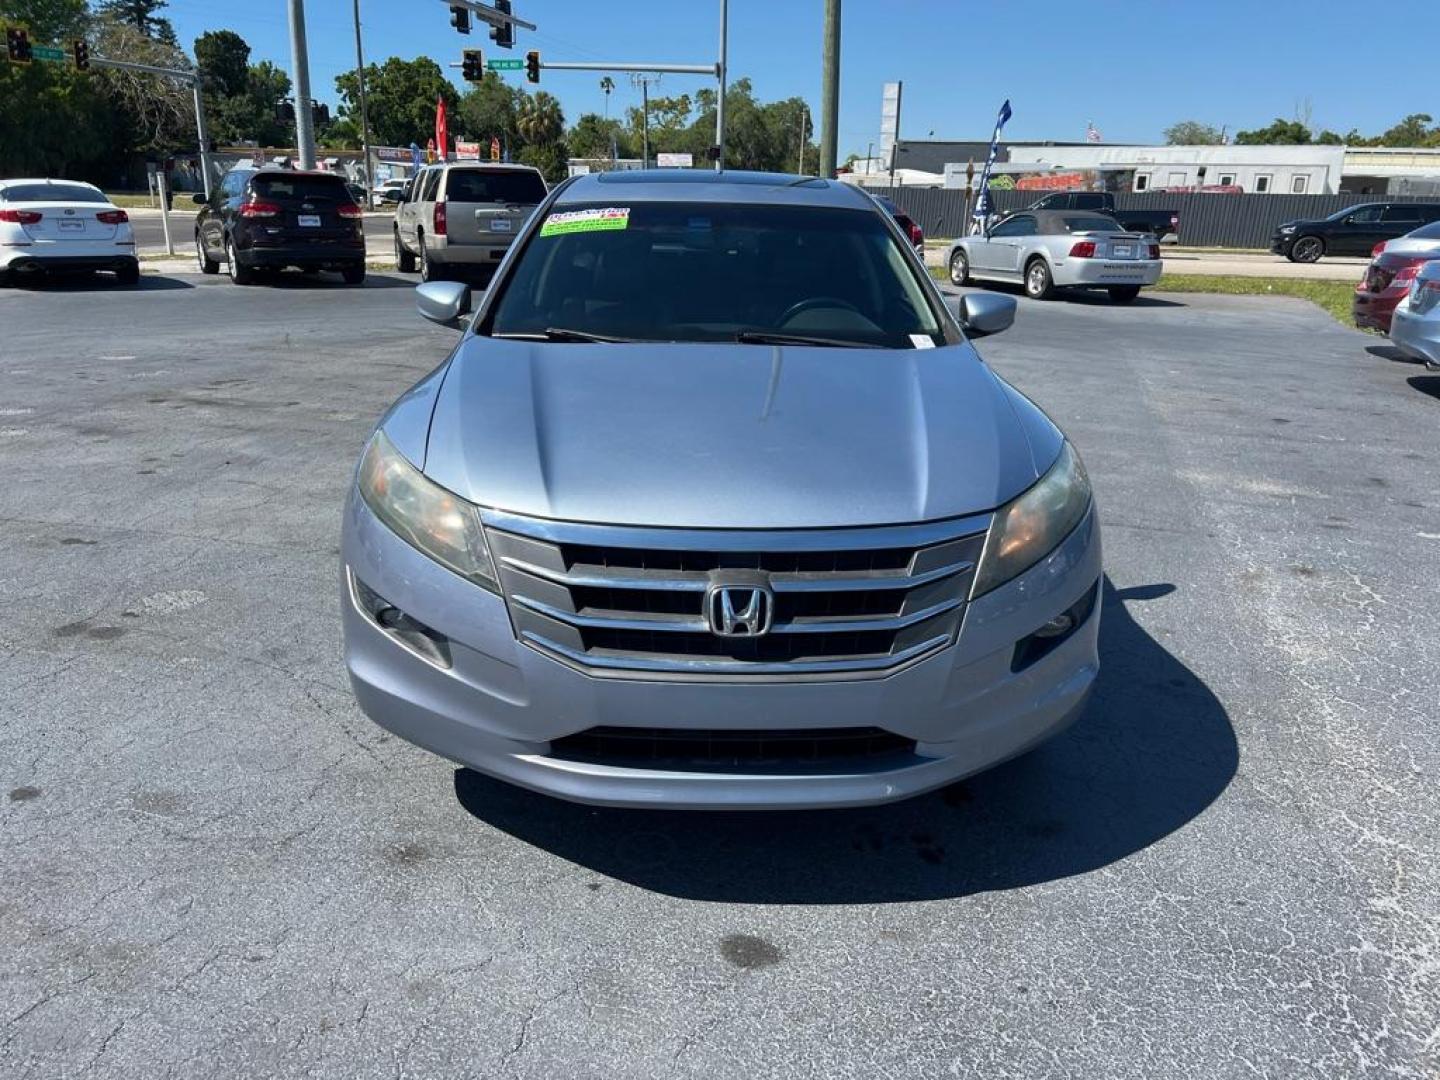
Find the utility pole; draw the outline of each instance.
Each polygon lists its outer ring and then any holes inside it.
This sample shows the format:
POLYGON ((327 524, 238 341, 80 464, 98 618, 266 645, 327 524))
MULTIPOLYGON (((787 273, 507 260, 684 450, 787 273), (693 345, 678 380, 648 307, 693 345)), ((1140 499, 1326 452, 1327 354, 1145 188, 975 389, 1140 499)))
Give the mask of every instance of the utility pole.
POLYGON ((821 142, 820 151, 819 176, 829 179, 835 175, 837 164, 837 136, 841 23, 841 0, 825 0, 825 15, 823 57, 821 142))
POLYGON ((808 104, 802 106, 802 112, 800 128, 799 151, 799 159, 797 167, 797 175, 804 175, 804 171, 803 167, 806 137, 806 131, 808 123, 808 104))
POLYGON ((366 206, 370 205, 373 198, 374 185, 369 137, 363 53, 361 31, 359 0, 353 1, 359 101, 361 117, 363 164, 363 180, 366 190, 366 206))
POLYGON ((715 166, 717 172, 724 170, 725 152, 725 104, 727 77, 728 51, 728 0, 720 0, 720 31, 719 56, 716 69, 718 82, 717 113, 716 118, 716 143, 719 153, 715 166))
POLYGON ((296 116, 297 149, 300 169, 313 170, 316 164, 305 24, 303 0, 288 0, 288 8, 296 116))
POLYGON ((648 104, 648 86, 653 82, 659 82, 659 75, 652 76, 643 72, 634 72, 631 76, 632 85, 638 85, 642 90, 642 139, 643 143, 642 158, 642 168, 649 168, 649 153, 648 130, 649 113, 648 104))

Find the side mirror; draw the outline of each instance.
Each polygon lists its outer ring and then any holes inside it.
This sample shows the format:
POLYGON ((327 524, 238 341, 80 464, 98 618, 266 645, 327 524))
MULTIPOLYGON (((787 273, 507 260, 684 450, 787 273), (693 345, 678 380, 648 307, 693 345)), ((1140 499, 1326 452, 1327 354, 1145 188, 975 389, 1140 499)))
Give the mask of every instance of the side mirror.
POLYGON ((462 331, 466 327, 465 317, 471 313, 472 300, 470 286, 460 282, 427 282, 416 287, 417 308, 421 315, 431 321, 462 331))
POLYGON ((196 193, 191 196, 192 203, 199 205, 207 205, 209 201, 204 193, 196 193))
POLYGON ((984 336, 1001 332, 1013 324, 1017 309, 1017 300, 1010 296, 980 293, 974 293, 961 296, 946 296, 946 303, 967 334, 972 337, 984 336))

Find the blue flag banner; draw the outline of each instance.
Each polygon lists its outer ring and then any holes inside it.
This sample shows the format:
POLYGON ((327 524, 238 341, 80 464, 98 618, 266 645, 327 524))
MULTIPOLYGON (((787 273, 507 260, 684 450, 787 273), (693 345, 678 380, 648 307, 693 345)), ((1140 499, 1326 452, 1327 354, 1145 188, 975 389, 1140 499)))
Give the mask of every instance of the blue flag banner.
POLYGON ((979 191, 972 217, 971 234, 983 232, 985 221, 990 211, 988 191, 988 187, 993 165, 997 156, 999 141, 1003 127, 1012 115, 1011 105, 1007 98, 1001 106, 986 161, 980 178, 979 191))
POLYGON ((423 166, 424 162, 423 157, 423 153, 417 143, 413 142, 409 145, 412 157, 412 167, 416 172, 423 166))

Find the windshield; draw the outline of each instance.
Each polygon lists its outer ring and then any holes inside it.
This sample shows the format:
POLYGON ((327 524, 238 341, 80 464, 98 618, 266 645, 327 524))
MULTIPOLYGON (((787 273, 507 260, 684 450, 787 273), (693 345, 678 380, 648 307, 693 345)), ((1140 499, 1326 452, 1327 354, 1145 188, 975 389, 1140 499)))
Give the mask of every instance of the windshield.
POLYGON ((537 204, 545 199, 546 189, 543 181, 537 173, 526 171, 503 171, 451 170, 447 183, 446 199, 458 202, 537 204))
POLYGON ((917 274, 879 214, 865 209, 670 202, 571 206, 550 213, 524 248, 492 310, 488 331, 496 336, 566 337, 689 342, 765 340, 766 335, 815 340, 782 342, 911 348, 943 343, 943 329, 917 274))
POLYGON ((30 184, 12 185, 0 191, 0 199, 10 202, 42 202, 46 201, 92 203, 106 204, 109 200, 101 192, 85 185, 65 183, 38 183, 30 184))

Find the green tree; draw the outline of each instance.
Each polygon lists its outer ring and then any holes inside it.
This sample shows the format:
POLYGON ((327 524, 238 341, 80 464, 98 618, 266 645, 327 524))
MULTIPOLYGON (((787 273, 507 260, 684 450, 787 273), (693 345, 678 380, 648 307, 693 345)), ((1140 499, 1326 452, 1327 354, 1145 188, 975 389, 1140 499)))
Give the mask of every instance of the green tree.
POLYGON ((568 173, 567 165, 569 157, 568 149, 563 141, 556 141, 551 143, 526 145, 519 152, 517 160, 537 168, 549 183, 553 184, 565 179, 568 173))
MULTIPOLYGON (((195 147, 196 141, 194 111, 189 88, 172 79, 150 74, 112 69, 95 69, 87 74, 99 91, 107 95, 124 118, 125 140, 136 150, 167 154, 180 147, 195 147)), ((193 65, 178 45, 160 38, 147 36, 130 24, 102 17, 96 24, 91 47, 95 53, 110 58, 172 69, 189 70, 193 65)))
POLYGON ((608 120, 608 108, 610 96, 616 87, 614 81, 610 76, 606 75, 600 81, 600 87, 605 95, 605 116, 608 120))
POLYGON ((1266 128, 1236 132, 1235 143, 1241 145, 1303 145, 1311 143, 1311 131, 1300 121, 1277 119, 1266 128))
POLYGON ((527 145, 545 146, 559 142, 564 134, 564 117, 558 100, 545 91, 539 91, 525 95, 519 104, 516 119, 517 130, 527 145))
POLYGON ((632 157, 638 155, 624 126, 617 120, 602 118, 599 114, 588 113, 581 116, 566 138, 567 145, 572 155, 583 158, 611 158, 613 145, 617 157, 632 157))
POLYGON ((178 45, 172 24, 158 13, 168 6, 167 0, 100 0, 96 8, 101 15, 132 27, 142 35, 172 46, 178 45))
MULTIPOLYGON (((460 97, 434 60, 424 56, 409 61, 390 56, 382 65, 367 65, 366 72, 367 110, 372 140, 378 145, 407 146, 413 141, 423 146, 433 133, 436 102, 441 96, 452 106, 460 97)), ((335 80, 345 116, 358 117, 359 84, 354 70, 340 74, 335 80)))
POLYGON ((471 139, 483 142, 497 136, 504 146, 515 146, 518 142, 517 118, 520 99, 525 96, 523 92, 510 86, 494 72, 487 72, 482 80, 471 84, 457 106, 458 130, 466 132, 471 139))
POLYGON ((33 43, 65 42, 84 37, 91 21, 86 0, 3 0, 0 4, 0 22, 28 27, 33 43))
POLYGON ((1183 120, 1165 129, 1164 133, 1167 145, 1220 145, 1223 141, 1221 130, 1211 125, 1193 120, 1183 120))
POLYGON ((1432 127, 1433 119, 1429 114, 1420 113, 1409 115, 1378 137, 1377 145, 1393 147, 1426 147, 1440 145, 1440 127, 1432 127))
POLYGON ((225 97, 244 94, 248 88, 250 46, 241 36, 230 30, 204 32, 194 43, 194 51, 197 67, 204 76, 206 89, 213 97, 225 97))
POLYGON ((1313 140, 1316 145, 1342 145, 1347 142, 1346 138, 1333 131, 1327 129, 1321 131, 1313 140))

